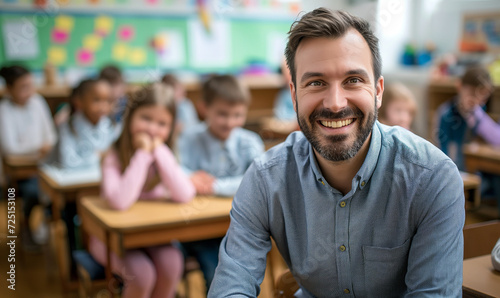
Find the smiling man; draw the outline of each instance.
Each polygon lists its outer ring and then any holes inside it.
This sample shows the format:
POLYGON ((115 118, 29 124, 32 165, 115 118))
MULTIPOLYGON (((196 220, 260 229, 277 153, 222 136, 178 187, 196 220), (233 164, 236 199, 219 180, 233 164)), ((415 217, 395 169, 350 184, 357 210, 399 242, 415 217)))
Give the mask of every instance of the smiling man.
POLYGON ((219 264, 208 297, 256 297, 265 272, 266 255, 271 247, 271 235, 300 287, 297 297, 460 297, 462 278, 464 203, 462 180, 454 163, 433 145, 401 128, 385 126, 376 121, 384 87, 378 43, 367 22, 344 12, 320 8, 305 15, 292 25, 286 50, 287 61, 292 77, 290 88, 301 131, 291 134, 284 143, 272 149, 256 160, 248 170, 234 199, 230 227, 220 247, 219 264))

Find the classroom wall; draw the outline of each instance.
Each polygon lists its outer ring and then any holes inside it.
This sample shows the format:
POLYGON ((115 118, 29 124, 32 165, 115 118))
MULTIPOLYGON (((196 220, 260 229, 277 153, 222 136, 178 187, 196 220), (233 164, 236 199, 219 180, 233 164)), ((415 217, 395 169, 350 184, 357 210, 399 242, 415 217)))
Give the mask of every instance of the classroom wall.
POLYGON ((161 2, 145 0, 102 1, 102 10, 98 5, 82 4, 83 0, 69 0, 69 6, 49 6, 37 9, 33 5, 25 6, 30 1, 12 0, 0 0, 2 7, 0 14, 0 61, 5 62, 21 62, 35 70, 41 70, 48 61, 64 70, 75 68, 96 68, 111 62, 127 69, 164 69, 185 70, 201 73, 216 71, 238 72, 253 63, 260 63, 273 70, 278 67, 286 40, 286 33, 298 12, 297 1, 249 1, 255 6, 241 7, 236 5, 248 5, 241 1, 208 1, 207 16, 201 16, 195 1, 182 0, 161 2), (159 9, 141 7, 141 1, 148 3, 163 3, 159 9))

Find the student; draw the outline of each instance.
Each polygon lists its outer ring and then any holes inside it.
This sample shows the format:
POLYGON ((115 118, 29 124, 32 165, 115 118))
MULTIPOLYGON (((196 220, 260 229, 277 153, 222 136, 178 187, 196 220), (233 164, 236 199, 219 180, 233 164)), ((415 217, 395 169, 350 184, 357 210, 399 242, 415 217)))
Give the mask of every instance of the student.
MULTIPOLYGON (((181 163, 191 176, 192 181, 199 195, 234 196, 245 172, 255 158, 264 152, 264 144, 258 135, 241 127, 245 122, 249 101, 248 91, 231 75, 214 75, 205 82, 202 87, 203 104, 206 111, 205 122, 183 135, 179 142, 179 152, 181 163)), ((210 286, 218 260, 218 249, 221 239, 184 243, 183 245, 189 254, 194 255, 198 260, 205 277, 207 291, 210 286)))
POLYGON ((492 263, 495 270, 500 271, 500 239, 499 239, 496 244, 491 254, 492 259, 492 263))
MULTIPOLYGON (((50 111, 46 102, 41 96, 35 93, 33 78, 29 71, 25 68, 20 66, 1 67, 0 74, 5 80, 7 94, 0 102, 0 149, 2 156, 20 154, 38 154, 41 160, 47 155, 56 141, 57 137, 50 111)), ((33 241, 32 235, 28 225, 31 212, 33 208, 38 202, 38 183, 36 177, 32 177, 18 181, 20 196, 24 198, 23 205, 24 219, 23 230, 25 237, 23 237, 25 248, 35 250, 39 249, 33 241)))
POLYGON ((111 97, 111 89, 109 84, 103 80, 88 79, 81 82, 74 92, 72 112, 67 122, 63 123, 59 128, 59 142, 55 151, 52 163, 63 169, 73 169, 94 168, 99 166, 102 153, 106 151, 117 136, 115 124, 109 117, 115 102, 111 97))
POLYGON ((194 127, 201 122, 200 121, 196 110, 191 100, 187 99, 185 89, 183 85, 174 75, 170 74, 166 74, 162 77, 161 82, 170 86, 174 89, 175 93, 175 97, 177 109, 177 133, 180 134, 184 131, 190 130, 193 126, 194 127))
MULTIPOLYGON (((188 202, 195 196, 195 189, 176 161, 174 156, 168 146, 171 140, 176 114, 173 90, 161 84, 157 83, 141 89, 132 96, 130 103, 125 114, 123 130, 120 136, 104 159, 103 164, 102 195, 110 207, 117 210, 124 210, 129 208, 138 200, 157 200, 167 197, 176 202, 188 202)), ((174 297, 177 286, 183 272, 183 260, 182 253, 171 244, 127 251, 124 257, 120 258, 112 253, 112 270, 124 279, 125 287, 121 297, 174 297)), ((106 264, 106 246, 96 238, 90 238, 90 252, 99 263, 106 264)))
MULTIPOLYGON (((463 145, 471 140, 473 132, 469 128, 464 116, 469 116, 478 105, 483 106, 491 94, 493 86, 489 74, 484 68, 475 66, 467 69, 457 85, 458 95, 440 106, 437 111, 438 119, 438 135, 439 145, 442 151, 449 156, 457 165, 460 170, 465 170, 465 164, 463 152, 463 145)), ((480 131, 485 135, 488 135, 482 130, 480 131)), ((488 121, 483 123, 487 125, 488 121)))
POLYGON ((415 99, 411 92, 407 87, 400 83, 394 83, 385 87, 383 97, 383 103, 378 111, 379 115, 379 121, 384 124, 391 126, 400 126, 410 131, 417 109, 415 99))
POLYGON ((371 30, 368 22, 345 12, 319 8, 305 14, 292 25, 285 52, 292 77, 290 88, 302 132, 293 132, 285 142, 271 149, 255 160, 249 168, 233 200, 230 226, 220 246, 219 263, 208 297, 257 297, 266 267, 266 256, 271 248, 271 236, 299 285, 297 297, 460 297, 462 293, 464 201, 463 183, 455 164, 432 144, 405 130, 382 125, 376 120, 384 89, 378 40, 371 30))
POLYGON ((111 97, 114 103, 113 111, 111 115, 111 119, 117 123, 121 123, 122 118, 126 108, 127 103, 126 90, 126 84, 120 69, 117 66, 109 65, 102 68, 99 74, 99 79, 108 82, 111 87, 111 97))

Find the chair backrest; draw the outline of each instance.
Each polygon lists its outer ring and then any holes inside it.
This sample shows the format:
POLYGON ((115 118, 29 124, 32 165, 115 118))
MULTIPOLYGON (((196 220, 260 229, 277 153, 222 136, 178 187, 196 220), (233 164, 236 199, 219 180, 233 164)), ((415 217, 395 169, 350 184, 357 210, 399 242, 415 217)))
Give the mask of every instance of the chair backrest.
POLYGON ((300 288, 294 277, 289 269, 288 269, 282 273, 278 278, 275 285, 275 298, 283 298, 294 297, 295 292, 300 288))
POLYGON ((500 236, 500 220, 494 220, 492 221, 484 222, 465 226, 463 230, 464 240, 464 259, 490 254, 500 236))

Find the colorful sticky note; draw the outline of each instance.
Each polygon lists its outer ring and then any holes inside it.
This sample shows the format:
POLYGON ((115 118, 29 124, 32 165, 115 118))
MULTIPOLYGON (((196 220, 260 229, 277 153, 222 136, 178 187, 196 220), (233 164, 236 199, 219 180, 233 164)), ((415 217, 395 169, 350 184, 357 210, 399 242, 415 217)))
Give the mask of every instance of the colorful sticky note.
POLYGON ((94 59, 94 53, 86 49, 79 49, 76 54, 76 61, 81 65, 87 65, 92 63, 94 59))
POLYGON ((123 25, 125 26, 120 27, 118 31, 118 38, 123 41, 127 41, 131 40, 134 36, 135 32, 135 29, 131 26, 127 25, 123 25))
POLYGON ((74 26, 74 18, 70 17, 71 16, 60 15, 55 18, 55 28, 61 31, 69 33, 72 30, 74 26))
POLYGON ((51 36, 52 42, 58 44, 63 44, 67 42, 68 41, 69 33, 60 29, 54 28, 52 31, 51 36))
POLYGON ((66 62, 67 57, 67 53, 65 48, 61 47, 50 47, 47 53, 47 58, 48 62, 52 64, 57 66, 62 65, 66 62))
POLYGON ((146 61, 147 55, 146 51, 142 48, 135 48, 130 51, 129 58, 131 64, 136 65, 142 65, 146 61))
POLYGON ((93 34, 89 34, 85 36, 83 40, 83 48, 93 52, 98 51, 102 44, 102 39, 100 36, 93 34))
POLYGON ((114 45, 112 51, 112 57, 114 60, 121 61, 125 60, 129 51, 128 47, 126 44, 120 43, 118 43, 114 45))
POLYGON ((96 18, 95 23, 95 32, 101 36, 106 36, 112 30, 113 24, 113 19, 109 17, 105 16, 100 16, 96 18))

